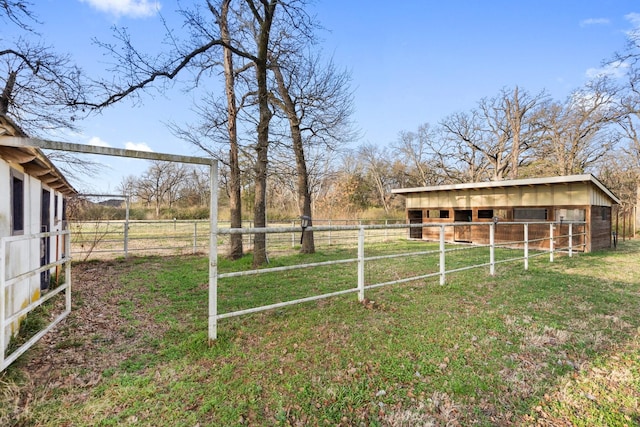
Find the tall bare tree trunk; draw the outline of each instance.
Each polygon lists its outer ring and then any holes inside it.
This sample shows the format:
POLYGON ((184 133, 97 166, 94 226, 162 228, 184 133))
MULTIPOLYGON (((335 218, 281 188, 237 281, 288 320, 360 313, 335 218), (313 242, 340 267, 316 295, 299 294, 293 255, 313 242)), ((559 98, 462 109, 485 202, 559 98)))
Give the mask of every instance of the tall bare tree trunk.
MULTIPOLYGON (((259 121, 257 127, 256 162, 254 167, 255 181, 254 216, 254 223, 256 228, 266 227, 266 201, 269 134, 269 126, 272 114, 269 108, 269 93, 267 83, 268 53, 268 43, 275 10, 278 0, 260 0, 264 8, 264 16, 260 17, 256 7, 252 0, 248 0, 248 4, 260 23, 260 30, 257 42, 257 55, 255 61, 259 111, 259 121)), ((266 250, 266 234, 262 233, 255 234, 253 266, 264 265, 268 261, 266 250)))
MULTIPOLYGON (((230 174, 229 178, 230 214, 231 228, 242 228, 241 190, 240 167, 239 165, 237 127, 237 110, 235 90, 235 79, 233 65, 233 55, 231 51, 227 46, 231 44, 231 40, 228 25, 228 15, 230 0, 225 0, 222 4, 219 22, 222 40, 227 45, 223 48, 224 64, 225 90, 227 101, 227 106, 228 120, 227 125, 230 147, 229 154, 230 174)), ((243 253, 243 236, 240 234, 232 234, 230 237, 230 250, 228 255, 230 259, 238 259, 242 257, 243 253)))
MULTIPOLYGON (((281 71, 279 66, 274 66, 273 70, 278 86, 280 94, 289 123, 296 163, 297 177, 298 209, 301 215, 312 218, 311 201, 308 179, 308 173, 306 165, 302 135, 300 127, 300 121, 297 115, 295 106, 287 88, 281 71)), ((315 249, 313 231, 308 231, 303 234, 302 240, 301 253, 314 253, 315 249)), ((310 218, 308 226, 312 226, 312 221, 310 218)))

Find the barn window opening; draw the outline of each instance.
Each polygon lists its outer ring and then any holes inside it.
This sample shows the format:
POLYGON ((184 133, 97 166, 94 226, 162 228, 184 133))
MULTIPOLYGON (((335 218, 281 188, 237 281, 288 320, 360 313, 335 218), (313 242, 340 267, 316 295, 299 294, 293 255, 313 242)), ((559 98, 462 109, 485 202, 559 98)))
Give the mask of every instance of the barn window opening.
POLYGON ((12 235, 20 234, 24 234, 24 179, 22 174, 16 171, 11 170, 11 183, 10 187, 11 193, 10 195, 11 199, 11 227, 12 235))
POLYGON ((558 220, 562 219, 564 221, 585 221, 586 213, 585 209, 557 209, 555 212, 555 219, 558 220))
POLYGON ((449 210, 428 210, 427 213, 427 218, 434 219, 438 219, 449 218, 449 210))
POLYGON ((543 208, 514 208, 514 221, 546 221, 548 218, 548 210, 543 208))
POLYGON ((478 211, 478 219, 492 219, 494 216, 494 210, 492 209, 481 209, 479 210, 478 211))

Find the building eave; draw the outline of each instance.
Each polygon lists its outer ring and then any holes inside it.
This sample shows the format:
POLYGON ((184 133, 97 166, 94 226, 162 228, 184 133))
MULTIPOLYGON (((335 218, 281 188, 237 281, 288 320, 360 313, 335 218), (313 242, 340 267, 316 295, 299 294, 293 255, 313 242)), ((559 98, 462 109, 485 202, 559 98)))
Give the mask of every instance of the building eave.
POLYGON ((45 185, 58 191, 64 195, 69 196, 77 194, 77 190, 69 183, 63 174, 39 148, 30 146, 17 146, 3 144, 3 140, 18 138, 28 138, 25 132, 16 124, 12 120, 5 116, 0 116, 0 157, 10 164, 19 165, 23 168, 26 173, 42 181, 45 185), (44 178, 46 175, 46 183, 44 178))
POLYGON ((590 182, 598 188, 610 198, 615 204, 620 204, 620 200, 603 184, 591 174, 581 174, 579 175, 561 176, 538 178, 531 178, 511 180, 456 184, 398 189, 393 189, 391 193, 403 195, 441 191, 451 191, 476 190, 490 188, 499 188, 562 184, 578 182, 590 182))

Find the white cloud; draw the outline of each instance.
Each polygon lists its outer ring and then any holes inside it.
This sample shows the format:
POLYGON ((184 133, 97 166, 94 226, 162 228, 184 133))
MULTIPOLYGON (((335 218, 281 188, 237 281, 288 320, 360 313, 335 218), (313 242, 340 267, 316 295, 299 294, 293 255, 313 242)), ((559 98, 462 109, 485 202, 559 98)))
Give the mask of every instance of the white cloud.
POLYGON ((633 12, 635 13, 630 13, 626 15, 625 14, 625 19, 632 23, 633 26, 637 28, 640 27, 640 13, 637 13, 633 12))
POLYGON ((160 10, 161 6, 160 1, 146 0, 80 0, 81 2, 86 3, 99 11, 115 15, 116 17, 125 16, 132 18, 140 18, 154 15, 160 10))
POLYGON ((129 150, 152 152, 154 151, 145 143, 143 141, 142 143, 126 142, 125 144, 125 148, 129 150))
POLYGON ((599 68, 589 68, 586 72, 586 76, 590 79, 607 76, 614 78, 622 78, 626 74, 629 64, 621 61, 616 61, 599 68))
POLYGON ((100 138, 100 137, 95 136, 91 138, 90 138, 88 144, 94 146, 107 147, 111 147, 111 145, 105 141, 100 138))
POLYGON ((592 25, 608 25, 610 22, 610 20, 606 18, 590 18, 584 20, 580 22, 580 27, 584 27, 592 25))

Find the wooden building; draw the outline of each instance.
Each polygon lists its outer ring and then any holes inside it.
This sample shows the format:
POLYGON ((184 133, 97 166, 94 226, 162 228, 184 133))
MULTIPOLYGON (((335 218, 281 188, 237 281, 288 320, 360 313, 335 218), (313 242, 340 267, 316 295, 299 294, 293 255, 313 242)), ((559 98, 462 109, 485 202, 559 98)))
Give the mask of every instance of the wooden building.
MULTIPOLYGON (((0 116, 0 252, 0 260, 5 263, 0 270, 5 276, 1 278, 0 283, 15 278, 24 276, 26 277, 0 290, 0 312, 7 318, 17 313, 30 303, 39 299, 42 293, 48 289, 51 275, 56 273, 56 266, 47 269, 43 267, 54 263, 63 257, 65 242, 63 236, 43 237, 30 238, 44 232, 58 232, 66 229, 65 206, 65 198, 77 193, 60 171, 40 149, 32 147, 16 147, 3 145, 3 140, 7 137, 26 137, 26 133, 8 117, 0 116), (41 268, 45 269, 38 274, 28 277, 27 273, 41 268)), ((18 331, 20 322, 16 321, 8 325, 5 331, 0 330, 0 334, 5 334, 5 347, 8 345, 10 337, 18 331)), ((0 348, 3 352, 6 348, 0 348)))
MULTIPOLYGON (((612 207, 620 202, 618 198, 591 174, 579 175, 446 185, 416 188, 396 189, 392 192, 405 196, 407 221, 413 223, 451 224, 445 228, 445 241, 484 244, 489 242, 489 228, 481 226, 473 226, 474 223, 492 222, 507 223, 496 227, 495 242, 514 242, 523 240, 523 227, 516 223, 555 223, 557 230, 553 235, 560 236, 568 234, 568 224, 572 222, 572 233, 578 235, 572 242, 578 250, 591 251, 612 246, 612 207)), ((545 224, 532 224, 529 229, 529 239, 548 239, 538 242, 537 247, 549 248, 549 226, 545 224)), ((431 240, 439 239, 439 227, 411 228, 410 237, 431 240)), ((559 247, 569 242, 559 241, 555 243, 559 247)))

